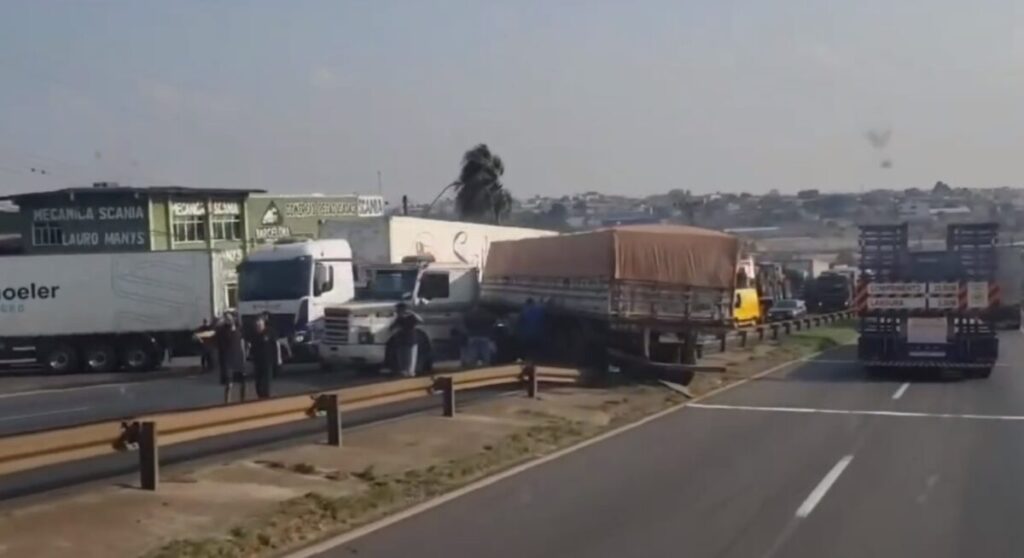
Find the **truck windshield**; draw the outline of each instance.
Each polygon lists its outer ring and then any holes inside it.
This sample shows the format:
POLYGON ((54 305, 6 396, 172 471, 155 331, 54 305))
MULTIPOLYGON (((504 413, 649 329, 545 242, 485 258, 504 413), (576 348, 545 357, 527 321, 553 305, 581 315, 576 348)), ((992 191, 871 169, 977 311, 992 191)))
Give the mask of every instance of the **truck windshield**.
POLYGON ((250 261, 242 263, 239 270, 239 300, 244 301, 277 300, 290 300, 299 299, 311 294, 311 285, 312 260, 308 257, 301 257, 290 260, 268 261, 250 261))
POLYGON ((404 270, 377 270, 365 289, 358 298, 366 300, 401 300, 405 294, 412 294, 415 288, 418 271, 414 269, 404 270))

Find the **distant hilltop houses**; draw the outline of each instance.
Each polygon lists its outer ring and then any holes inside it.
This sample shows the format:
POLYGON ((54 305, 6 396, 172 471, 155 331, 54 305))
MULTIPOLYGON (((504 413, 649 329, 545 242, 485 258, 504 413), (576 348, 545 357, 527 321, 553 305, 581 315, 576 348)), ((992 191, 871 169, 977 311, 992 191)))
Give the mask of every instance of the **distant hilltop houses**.
MULTIPOLYGON (((997 220, 1009 231, 1024 225, 1024 191, 1009 187, 988 189, 953 188, 942 181, 927 189, 911 188, 904 190, 872 190, 854 193, 832 193, 811 189, 785 194, 775 190, 764 193, 725 193, 699 194, 676 188, 662 194, 638 197, 588 191, 573 195, 553 196, 540 195, 516 199, 509 219, 510 223, 568 230, 582 230, 613 225, 662 222, 693 225, 764 237, 789 236, 844 237, 860 222, 913 222, 927 230, 930 225, 940 228, 951 221, 997 220)), ((450 200, 443 200, 432 208, 431 215, 454 219, 455 209, 450 200)), ((410 206, 410 214, 420 214, 424 206, 410 206)))

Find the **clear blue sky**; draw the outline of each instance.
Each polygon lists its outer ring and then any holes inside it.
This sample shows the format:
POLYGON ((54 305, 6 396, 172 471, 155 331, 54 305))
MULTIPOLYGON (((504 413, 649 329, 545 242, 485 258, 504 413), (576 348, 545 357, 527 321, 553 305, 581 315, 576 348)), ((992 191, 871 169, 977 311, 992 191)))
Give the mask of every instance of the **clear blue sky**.
POLYGON ((506 186, 518 197, 594 190, 634 194, 654 193, 677 187, 702 192, 929 186, 940 179, 956 186, 1024 185, 1024 4, 1007 0, 881 0, 523 1, 168 1, 4 0, 0 5, 0 193, 82 184, 104 179, 127 183, 260 188, 282 192, 373 192, 380 169, 387 196, 427 200, 455 176, 462 151, 484 141, 507 160, 506 186), (866 130, 892 128, 884 153, 869 145, 866 130), (888 157, 894 166, 886 171, 878 165, 888 157))

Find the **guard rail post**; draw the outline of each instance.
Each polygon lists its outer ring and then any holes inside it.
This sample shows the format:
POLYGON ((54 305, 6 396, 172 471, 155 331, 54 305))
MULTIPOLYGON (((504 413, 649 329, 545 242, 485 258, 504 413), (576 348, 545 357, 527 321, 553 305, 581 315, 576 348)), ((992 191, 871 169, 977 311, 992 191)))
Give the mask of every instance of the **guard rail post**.
POLYGON ((151 421, 138 423, 138 435, 140 478, 140 482, 142 490, 157 491, 159 483, 159 463, 157 429, 156 423, 151 421))
POLYGON ((765 331, 763 326, 759 326, 757 329, 758 337, 758 341, 763 341, 765 337, 765 331))
POLYGON ((523 371, 525 375, 527 391, 527 395, 529 398, 534 399, 538 397, 538 377, 535 364, 530 363, 525 366, 523 371))
POLYGON ((321 406, 325 411, 327 434, 327 442, 329 446, 342 447, 342 421, 339 398, 338 394, 326 394, 321 396, 321 406))
POLYGON ((740 346, 741 348, 745 348, 747 344, 748 332, 745 330, 743 330, 739 332, 740 340, 740 346))
POLYGON ((793 320, 792 324, 796 326, 795 327, 797 331, 801 331, 803 329, 803 325, 801 320, 797 319, 798 320, 793 320))
POLYGON ((791 324, 790 322, 786 322, 782 324, 786 335, 790 335, 791 333, 791 324))
POLYGON ((720 352, 725 352, 727 347, 726 348, 727 342, 727 334, 723 332, 719 334, 718 338, 719 344, 719 348, 720 352))
POLYGON ((809 318, 804 318, 803 321, 804 328, 809 329, 811 329, 812 326, 811 321, 809 318))
POLYGON ((442 392, 443 402, 443 416, 448 417, 454 417, 456 405, 456 396, 453 378, 449 376, 443 376, 438 378, 439 387, 442 392))
POLYGON ((813 319, 813 323, 815 327, 819 327, 820 326, 822 322, 820 317, 814 317, 813 319))
POLYGON ((769 327, 771 327, 772 333, 772 339, 776 341, 779 337, 779 325, 777 324, 773 324, 769 327))

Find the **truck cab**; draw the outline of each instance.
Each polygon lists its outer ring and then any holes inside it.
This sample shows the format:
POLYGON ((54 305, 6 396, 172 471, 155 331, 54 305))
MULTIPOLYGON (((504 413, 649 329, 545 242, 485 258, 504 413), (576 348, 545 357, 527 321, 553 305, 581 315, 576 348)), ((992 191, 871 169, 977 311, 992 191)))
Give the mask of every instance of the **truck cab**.
POLYGON ((270 313, 271 325, 280 336, 288 339, 294 357, 305 360, 315 360, 317 354, 316 345, 322 336, 324 311, 325 306, 347 302, 354 297, 354 289, 351 248, 346 240, 304 240, 278 243, 266 249, 250 253, 239 266, 239 312, 247 328, 263 312, 270 313))
POLYGON ((319 348, 320 361, 325 368, 343 365, 375 370, 385 367, 393 369, 395 348, 390 328, 395 316, 395 305, 405 301, 425 322, 420 328, 418 371, 429 371, 436 360, 457 354, 463 315, 476 302, 479 291, 479 269, 473 266, 462 264, 442 264, 408 258, 403 263, 371 266, 364 269, 368 284, 359 290, 352 302, 326 307, 324 339, 319 348))

